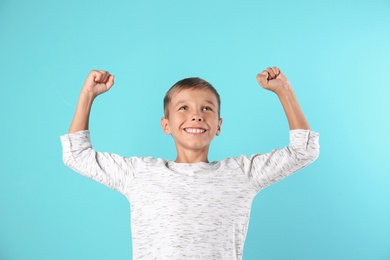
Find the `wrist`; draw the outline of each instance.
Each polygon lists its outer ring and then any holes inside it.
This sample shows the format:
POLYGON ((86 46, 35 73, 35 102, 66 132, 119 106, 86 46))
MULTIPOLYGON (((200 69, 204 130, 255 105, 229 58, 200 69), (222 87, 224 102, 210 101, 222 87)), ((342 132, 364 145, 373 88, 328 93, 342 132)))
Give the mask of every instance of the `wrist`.
POLYGON ((87 113, 88 115, 91 108, 93 103, 96 96, 92 93, 81 91, 79 96, 77 108, 76 110, 85 111, 81 113, 87 113))
POLYGON ((280 100, 281 99, 285 99, 294 98, 295 96, 295 94, 291 86, 290 85, 286 85, 286 86, 281 87, 274 92, 276 93, 280 100))
POLYGON ((96 95, 92 92, 82 90, 80 93, 79 98, 80 99, 87 101, 93 102, 92 101, 98 96, 96 95))

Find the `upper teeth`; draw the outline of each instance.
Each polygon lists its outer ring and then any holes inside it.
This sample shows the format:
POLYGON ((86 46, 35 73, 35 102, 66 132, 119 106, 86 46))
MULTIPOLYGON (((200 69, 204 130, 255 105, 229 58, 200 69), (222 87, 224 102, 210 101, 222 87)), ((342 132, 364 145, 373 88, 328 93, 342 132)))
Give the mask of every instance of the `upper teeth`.
POLYGON ((206 131, 204 129, 194 128, 186 128, 186 130, 185 128, 186 132, 193 133, 202 133, 206 131))

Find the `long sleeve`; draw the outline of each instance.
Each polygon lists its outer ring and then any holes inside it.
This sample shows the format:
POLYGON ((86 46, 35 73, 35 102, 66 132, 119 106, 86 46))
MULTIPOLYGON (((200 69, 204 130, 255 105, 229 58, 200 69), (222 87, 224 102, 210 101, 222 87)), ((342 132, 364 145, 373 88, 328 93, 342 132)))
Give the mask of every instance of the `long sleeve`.
POLYGON ((96 152, 92 147, 90 140, 90 132, 87 130, 69 134, 67 134, 60 137, 62 143, 63 153, 63 160, 66 165, 75 171, 85 176, 101 183, 109 187, 122 193, 125 193, 126 187, 134 177, 134 173, 132 172, 133 166, 133 160, 114 154, 96 152))
POLYGON ((320 146, 319 145, 319 134, 314 131, 297 129, 298 130, 290 130, 290 142, 288 146, 282 149, 278 149, 266 154, 256 154, 251 156, 250 158, 243 156, 236 158, 237 161, 245 173, 253 182, 258 191, 272 184, 281 179, 286 177, 308 165, 315 160, 319 155, 320 146))

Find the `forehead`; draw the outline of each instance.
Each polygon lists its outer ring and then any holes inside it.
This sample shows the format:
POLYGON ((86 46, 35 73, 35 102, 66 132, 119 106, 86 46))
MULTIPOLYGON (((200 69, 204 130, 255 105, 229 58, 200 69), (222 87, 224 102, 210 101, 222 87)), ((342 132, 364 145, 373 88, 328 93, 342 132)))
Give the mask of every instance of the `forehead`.
POLYGON ((217 106, 218 104, 217 98, 213 92, 209 90, 205 89, 201 89, 189 88, 188 89, 184 89, 175 91, 172 95, 171 98, 171 103, 172 105, 176 105, 177 103, 188 102, 203 102, 212 103, 212 104, 217 106))

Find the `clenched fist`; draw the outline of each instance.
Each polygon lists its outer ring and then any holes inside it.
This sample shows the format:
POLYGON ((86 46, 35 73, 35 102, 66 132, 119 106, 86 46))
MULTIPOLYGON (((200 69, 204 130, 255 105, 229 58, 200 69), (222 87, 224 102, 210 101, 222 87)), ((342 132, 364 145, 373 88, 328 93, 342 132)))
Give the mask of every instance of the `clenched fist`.
POLYGON ((82 90, 85 94, 91 95, 95 97, 109 90, 114 84, 114 75, 111 75, 109 72, 101 70, 92 70, 87 77, 84 83, 82 90))
POLYGON ((280 94, 284 91, 288 90, 291 88, 290 84, 288 80, 280 70, 279 68, 275 67, 269 68, 271 67, 269 67, 260 74, 259 75, 258 73, 256 78, 261 87, 268 90, 275 92, 276 94, 280 94))

